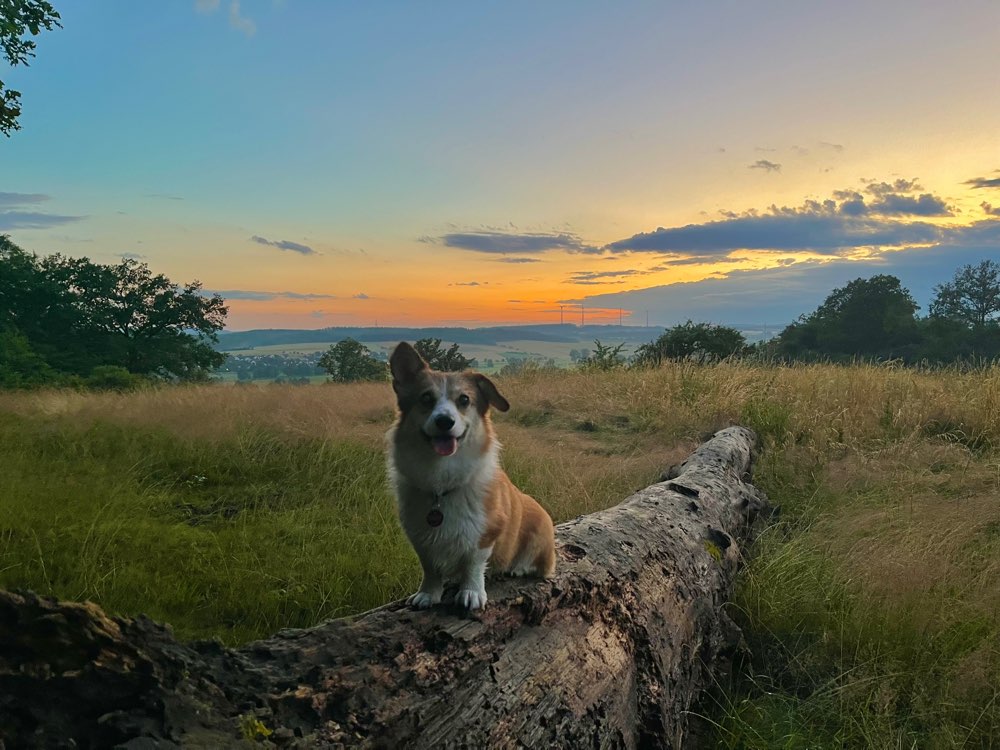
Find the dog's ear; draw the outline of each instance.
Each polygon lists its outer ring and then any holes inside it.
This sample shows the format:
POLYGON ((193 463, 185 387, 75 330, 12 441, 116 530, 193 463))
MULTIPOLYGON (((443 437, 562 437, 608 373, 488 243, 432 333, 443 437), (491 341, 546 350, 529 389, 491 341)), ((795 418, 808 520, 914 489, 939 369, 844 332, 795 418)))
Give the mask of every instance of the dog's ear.
POLYGON ((418 374, 424 370, 429 369, 427 364, 413 346, 404 341, 397 345, 390 358, 390 370, 392 375, 394 390, 398 385, 413 379, 418 374))
POLYGON ((477 373, 474 376, 477 387, 484 399, 486 404, 490 405, 502 412, 508 411, 510 407, 509 402, 501 395, 493 382, 484 375, 477 373))

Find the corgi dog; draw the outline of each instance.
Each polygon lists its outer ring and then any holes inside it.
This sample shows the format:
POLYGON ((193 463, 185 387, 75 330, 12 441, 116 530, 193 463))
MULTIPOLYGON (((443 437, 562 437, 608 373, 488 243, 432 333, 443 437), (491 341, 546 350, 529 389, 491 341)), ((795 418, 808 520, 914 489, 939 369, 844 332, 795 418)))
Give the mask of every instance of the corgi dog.
POLYGON ((401 525, 419 557, 424 576, 419 590, 408 598, 408 605, 422 610, 440 602, 446 582, 459 585, 455 603, 468 610, 478 610, 486 605, 485 575, 488 565, 492 573, 551 577, 555 568, 554 528, 550 516, 535 500, 517 489, 499 465, 500 446, 490 419, 490 407, 506 412, 510 405, 487 376, 474 372, 443 372, 432 370, 410 343, 401 342, 391 354, 390 369, 398 406, 397 420, 387 434, 388 473, 395 491, 401 525))

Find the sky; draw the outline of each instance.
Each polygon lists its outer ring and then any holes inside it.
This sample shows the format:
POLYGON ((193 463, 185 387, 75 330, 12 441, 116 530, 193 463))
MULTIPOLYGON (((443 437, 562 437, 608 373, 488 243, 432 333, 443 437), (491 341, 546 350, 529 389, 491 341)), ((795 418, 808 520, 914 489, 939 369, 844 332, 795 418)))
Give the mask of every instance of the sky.
POLYGON ((22 92, 22 130, 0 140, 0 230, 25 249, 115 263, 134 257, 180 284, 196 280, 229 300, 228 329, 579 322, 671 325, 685 321, 782 325, 815 308, 831 290, 855 278, 888 272, 899 277, 923 307, 961 265, 1000 258, 1000 4, 994 0, 841 2, 668 1, 346 2, 339 0, 105 0, 83 3, 54 0, 64 28, 41 34, 31 67, 0 68, 0 80, 22 92))

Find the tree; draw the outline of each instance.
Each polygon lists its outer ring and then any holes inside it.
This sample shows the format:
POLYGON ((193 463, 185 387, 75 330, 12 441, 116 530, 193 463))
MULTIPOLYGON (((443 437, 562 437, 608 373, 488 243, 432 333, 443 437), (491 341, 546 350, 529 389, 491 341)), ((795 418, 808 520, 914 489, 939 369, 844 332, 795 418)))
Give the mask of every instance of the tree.
POLYGON ((602 344, 599 340, 595 340, 595 351, 584 359, 580 360, 580 368, 587 370, 591 370, 608 371, 622 366, 625 361, 625 357, 621 353, 625 345, 624 341, 615 346, 602 344))
POLYGON ((912 357, 921 337, 915 314, 918 306, 907 289, 903 288, 898 278, 890 275, 877 275, 867 279, 856 279, 833 291, 816 311, 802 317, 779 334, 776 346, 777 354, 794 357, 812 356, 884 358, 899 357, 912 357))
POLYGON ((42 357, 32 350, 27 339, 13 328, 5 328, 0 324, 0 388, 10 388, 33 387, 54 383, 58 380, 58 374, 49 367, 42 357))
POLYGON ((959 321, 974 329, 980 329, 995 318, 1000 311, 1000 263, 990 260, 983 260, 979 264, 962 266, 951 281, 935 287, 936 296, 930 307, 930 317, 948 318, 959 321))
POLYGON ((666 360, 681 359, 692 357, 716 359, 722 359, 742 351, 746 345, 745 337, 737 330, 729 327, 705 323, 694 323, 690 319, 683 324, 668 329, 656 340, 638 347, 634 359, 635 364, 642 366, 657 366, 666 360))
POLYGON ((118 364, 133 373, 199 380, 224 362, 225 356, 210 346, 223 326, 228 309, 220 295, 204 296, 197 280, 178 288, 164 274, 154 274, 145 263, 127 258, 117 265, 94 264, 86 258, 73 259, 55 255, 42 260, 42 269, 69 291, 87 337, 112 356, 105 364, 118 364))
POLYGON ((424 338, 416 341, 414 347, 431 368, 443 371, 460 371, 475 366, 475 360, 466 358, 460 351, 458 343, 453 343, 449 349, 443 349, 441 338, 424 338))
POLYGON ((198 281, 179 287, 161 274, 153 274, 146 264, 129 259, 111 266, 57 255, 40 258, 19 248, 6 237, 0 236, 0 326, 20 334, 49 367, 59 372, 87 376, 96 367, 107 365, 124 367, 132 373, 165 378, 202 379, 226 358, 211 346, 223 326, 227 309, 220 295, 205 296, 198 281))
POLYGON ((374 358, 366 346, 352 338, 346 338, 328 348, 319 361, 318 366, 327 371, 334 382, 350 382, 368 380, 385 380, 388 376, 388 368, 386 364, 374 358))
MULTIPOLYGON (((34 57, 35 41, 24 38, 26 33, 36 37, 42 30, 50 30, 54 27, 61 27, 59 13, 55 11, 51 4, 43 0, 0 0, 0 46, 3 50, 4 56, 11 67, 22 65, 28 66, 28 58, 34 57)), ((17 121, 21 113, 19 91, 5 89, 3 81, 0 79, 0 132, 9 137, 14 130, 21 129, 17 121)))

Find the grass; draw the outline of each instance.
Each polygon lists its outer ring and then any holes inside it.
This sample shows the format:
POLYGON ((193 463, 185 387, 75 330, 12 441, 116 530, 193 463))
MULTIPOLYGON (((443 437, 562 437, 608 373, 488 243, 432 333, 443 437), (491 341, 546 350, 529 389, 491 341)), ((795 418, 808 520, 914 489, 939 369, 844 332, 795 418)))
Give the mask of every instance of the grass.
MULTIPOLYGON (((756 480, 782 512, 757 540, 730 608, 745 633, 749 652, 708 711, 719 746, 729 748, 990 747, 1000 735, 1000 395, 1000 369, 920 371, 884 366, 770 368, 736 363, 705 367, 684 363, 652 371, 531 373, 499 383, 514 408, 497 419, 507 470, 560 520, 614 504, 687 455, 704 433, 737 421, 758 430, 765 448, 755 470, 756 480)), ((419 578, 417 562, 399 531, 383 476, 382 437, 393 415, 386 385, 240 388, 202 386, 120 394, 37 393, 0 394, 0 585, 95 600, 117 614, 144 612, 173 623, 182 637, 216 636, 230 643, 368 608, 408 593, 419 578)))

